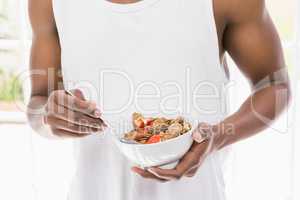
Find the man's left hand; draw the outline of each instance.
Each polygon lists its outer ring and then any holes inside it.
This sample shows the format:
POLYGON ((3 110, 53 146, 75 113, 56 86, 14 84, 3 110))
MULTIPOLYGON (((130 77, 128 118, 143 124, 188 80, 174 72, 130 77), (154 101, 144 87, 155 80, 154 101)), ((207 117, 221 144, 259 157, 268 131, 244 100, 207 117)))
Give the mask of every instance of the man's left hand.
POLYGON ((157 180, 161 182, 165 182, 173 180, 178 180, 184 177, 193 177, 207 156, 212 150, 211 140, 207 140, 200 143, 196 142, 199 137, 200 132, 207 131, 213 130, 208 128, 212 126, 202 123, 198 127, 198 128, 193 131, 193 137, 195 141, 190 149, 183 157, 178 164, 174 169, 162 169, 158 167, 152 167, 145 170, 138 167, 132 167, 132 171, 147 179, 152 179, 157 180))

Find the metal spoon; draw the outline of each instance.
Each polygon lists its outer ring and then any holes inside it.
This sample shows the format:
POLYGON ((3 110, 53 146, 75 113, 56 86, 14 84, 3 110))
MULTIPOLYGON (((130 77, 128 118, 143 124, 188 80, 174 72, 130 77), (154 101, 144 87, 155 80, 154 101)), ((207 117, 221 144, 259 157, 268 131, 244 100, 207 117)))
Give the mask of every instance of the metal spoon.
POLYGON ((73 97, 75 97, 75 96, 71 91, 67 90, 64 91, 69 95, 73 97))
POLYGON ((129 140, 125 138, 120 138, 120 140, 119 138, 120 142, 128 144, 141 144, 133 140, 129 140))

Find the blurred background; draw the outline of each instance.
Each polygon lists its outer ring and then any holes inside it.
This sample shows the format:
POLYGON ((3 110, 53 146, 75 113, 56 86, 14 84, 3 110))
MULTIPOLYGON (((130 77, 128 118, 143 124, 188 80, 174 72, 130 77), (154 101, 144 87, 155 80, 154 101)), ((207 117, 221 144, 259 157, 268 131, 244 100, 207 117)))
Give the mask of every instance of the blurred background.
MULTIPOLYGON (((32 200, 62 200, 67 198, 68 187, 75 169, 72 147, 72 141, 49 141, 34 134, 26 123, 24 111, 24 103, 29 94, 28 73, 29 54, 31 35, 27 14, 27 0, 0 0, 0 199, 7 200, 27 199, 32 200)), ((227 194, 229 200, 263 200, 267 199, 278 200, 295 200, 300 199, 300 172, 295 169, 300 169, 300 132, 300 105, 299 101, 300 81, 300 0, 267 0, 267 6, 280 35, 284 49, 286 61, 292 83, 294 98, 291 107, 272 128, 259 135, 235 145, 233 154, 227 172, 227 194)), ((232 100, 231 111, 235 111, 250 92, 247 82, 242 78, 232 61, 230 67, 232 83, 232 100)))

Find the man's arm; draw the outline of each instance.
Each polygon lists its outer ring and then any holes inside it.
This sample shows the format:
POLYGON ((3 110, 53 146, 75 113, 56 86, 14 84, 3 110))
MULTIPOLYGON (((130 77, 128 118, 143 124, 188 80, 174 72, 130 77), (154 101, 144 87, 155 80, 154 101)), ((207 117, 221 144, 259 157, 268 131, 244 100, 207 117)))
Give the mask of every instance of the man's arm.
POLYGON ((28 107, 28 118, 31 125, 35 130, 39 130, 43 126, 42 121, 42 116, 35 113, 38 109, 43 108, 47 101, 49 94, 54 90, 58 89, 58 84, 60 80, 57 75, 59 70, 61 66, 60 61, 60 49, 59 40, 54 19, 52 8, 52 0, 39 1, 41 0, 29 0, 29 15, 33 34, 31 50, 30 65, 30 69, 32 74, 31 81, 31 98, 28 107), (50 88, 48 82, 51 83, 52 81, 52 87, 50 88), (52 73, 48 72, 52 71, 52 73), (53 80, 50 82, 49 80, 53 80))
POLYGON ((234 128, 230 131, 223 129, 218 129, 221 137, 217 138, 217 148, 221 148, 228 145, 249 137, 261 131, 271 125, 271 124, 288 105, 290 94, 289 82, 285 66, 282 49, 279 37, 265 6, 264 0, 231 0, 227 15, 228 17, 228 23, 224 33, 223 41, 225 50, 229 53, 241 71, 246 77, 252 85, 253 93, 243 104, 238 111, 223 121, 219 127, 229 127, 234 128))
POLYGON ((210 125, 202 123, 194 130, 193 135, 195 142, 191 148, 180 161, 178 165, 173 169, 168 169, 152 168, 145 170, 135 167, 131 170, 145 178, 155 179, 161 181, 167 181, 179 179, 184 176, 189 177, 193 177, 196 173, 199 167, 205 159, 207 155, 214 151, 254 135, 268 127, 279 115, 287 106, 290 98, 289 80, 286 73, 282 50, 277 33, 265 7, 263 0, 216 0, 218 3, 218 10, 224 10, 225 14, 223 20, 227 22, 224 32, 223 41, 224 49, 229 52, 239 68, 252 85, 253 90, 253 94, 249 96, 237 112, 230 116, 220 123, 215 125, 210 125), (209 140, 202 141, 204 134, 212 135, 209 140))
POLYGON ((44 136, 75 137, 82 137, 88 135, 93 132, 100 132, 103 128, 103 122, 100 118, 100 112, 97 108, 94 102, 85 101, 82 93, 78 90, 73 91, 75 96, 71 96, 66 93, 63 88, 62 79, 60 75, 61 63, 61 55, 59 39, 53 14, 52 4, 52 0, 29 0, 29 12, 33 33, 31 52, 31 60, 30 65, 31 75, 31 98, 28 105, 27 114, 30 125, 34 130, 44 136))
POLYGON ((39 73, 42 75, 32 76, 32 95, 35 96, 47 97, 49 93, 59 88, 60 83, 62 83, 62 79, 57 75, 61 68, 60 49, 59 39, 54 19, 52 8, 52 0, 46 0, 42 1, 38 0, 29 0, 29 12, 33 35, 32 42, 31 52, 30 67, 33 72, 39 73), (48 79, 53 79, 53 81, 48 81, 48 79))

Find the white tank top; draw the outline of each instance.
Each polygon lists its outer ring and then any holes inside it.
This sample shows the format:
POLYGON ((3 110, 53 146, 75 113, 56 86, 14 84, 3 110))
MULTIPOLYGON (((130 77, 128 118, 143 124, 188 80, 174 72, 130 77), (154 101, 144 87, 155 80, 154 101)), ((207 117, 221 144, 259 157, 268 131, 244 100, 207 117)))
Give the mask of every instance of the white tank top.
MULTIPOLYGON (((215 123, 223 119, 227 114, 226 86, 227 80, 225 72, 219 60, 218 41, 213 12, 212 0, 144 0, 130 4, 117 4, 104 0, 53 0, 54 13, 59 35, 61 48, 62 69, 64 85, 67 89, 78 88, 83 90, 88 99, 96 101, 104 113, 103 117, 117 134, 122 134, 121 124, 130 121, 132 112, 136 111, 151 116, 175 116, 182 115, 190 119, 202 122, 215 123)), ((179 200, 183 199, 194 200, 223 200, 225 196, 222 167, 226 149, 210 155, 193 178, 183 178, 182 180, 163 184, 143 179, 129 171, 132 164, 121 155, 109 137, 95 135, 77 141, 75 146, 77 162, 77 170, 69 196, 69 200, 179 200)))

